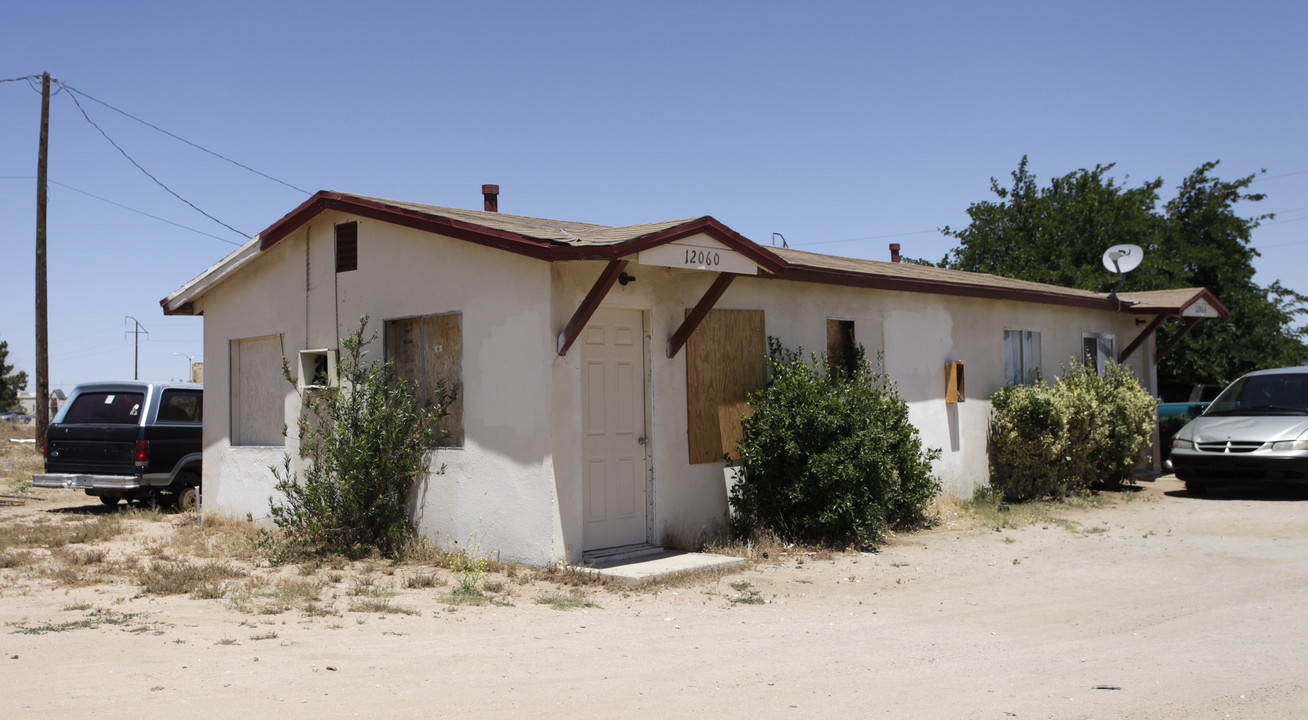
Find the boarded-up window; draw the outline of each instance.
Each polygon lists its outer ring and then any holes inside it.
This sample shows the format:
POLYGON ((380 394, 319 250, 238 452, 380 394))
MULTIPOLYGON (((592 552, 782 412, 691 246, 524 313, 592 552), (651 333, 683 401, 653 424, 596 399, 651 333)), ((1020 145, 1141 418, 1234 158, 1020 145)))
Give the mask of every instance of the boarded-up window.
POLYGON ((288 388, 282 372, 282 351, 280 335, 234 340, 230 342, 230 382, 231 398, 230 418, 231 444, 235 446, 280 446, 284 444, 283 429, 285 418, 284 399, 288 388))
POLYGON ((336 254, 336 273, 357 270, 357 254, 358 222, 347 222, 335 226, 336 254))
POLYGON ((432 401, 437 400, 441 382, 448 389, 454 391, 455 397, 446 409, 448 414, 436 427, 442 435, 448 430, 449 436, 442 444, 460 448, 464 445, 463 394, 461 379, 462 348, 461 327, 461 313, 444 314, 385 321, 386 359, 393 363, 400 377, 417 383, 421 398, 432 401))
POLYGON ((693 463, 721 462, 726 453, 737 459, 736 444, 742 436, 741 418, 749 412, 747 397, 749 393, 766 386, 766 364, 767 344, 763 311, 745 310, 712 310, 686 343, 689 460, 693 463))

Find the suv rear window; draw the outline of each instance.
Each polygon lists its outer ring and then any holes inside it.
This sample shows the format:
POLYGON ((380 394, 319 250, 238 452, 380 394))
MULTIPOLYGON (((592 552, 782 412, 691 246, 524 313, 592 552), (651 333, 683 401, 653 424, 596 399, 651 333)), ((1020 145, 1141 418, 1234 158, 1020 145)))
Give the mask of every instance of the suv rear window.
POLYGON ((157 417, 157 423, 202 423, 202 392, 181 390, 165 390, 162 395, 157 417))
POLYGON ((69 408, 63 419, 63 424, 110 424, 135 425, 139 423, 144 401, 144 392, 110 392, 94 392, 79 394, 69 408))

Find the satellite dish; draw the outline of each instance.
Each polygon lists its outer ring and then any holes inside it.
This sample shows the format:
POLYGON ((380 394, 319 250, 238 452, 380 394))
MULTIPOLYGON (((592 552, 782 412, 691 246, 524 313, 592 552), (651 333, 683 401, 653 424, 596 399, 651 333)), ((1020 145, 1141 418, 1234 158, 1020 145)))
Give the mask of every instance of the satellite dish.
POLYGON ((1141 264, 1143 257, 1143 249, 1135 244, 1118 244, 1107 249, 1104 253, 1102 259, 1103 264, 1106 269, 1119 275, 1134 270, 1141 264))

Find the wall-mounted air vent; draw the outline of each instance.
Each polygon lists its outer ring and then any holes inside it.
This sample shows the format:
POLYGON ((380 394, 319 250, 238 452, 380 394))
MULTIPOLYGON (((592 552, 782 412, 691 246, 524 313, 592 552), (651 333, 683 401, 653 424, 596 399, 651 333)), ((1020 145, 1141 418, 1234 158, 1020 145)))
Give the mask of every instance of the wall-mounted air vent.
POLYGON ((314 350, 302 350, 299 354, 299 374, 297 383, 300 389, 335 387, 339 384, 337 369, 337 351, 333 349, 316 349, 314 350))

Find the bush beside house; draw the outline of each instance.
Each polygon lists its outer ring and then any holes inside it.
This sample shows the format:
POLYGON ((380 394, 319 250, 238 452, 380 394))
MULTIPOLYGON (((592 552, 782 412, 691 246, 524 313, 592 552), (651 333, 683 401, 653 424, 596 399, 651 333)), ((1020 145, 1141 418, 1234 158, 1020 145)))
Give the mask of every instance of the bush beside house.
POLYGON ((1157 407, 1156 400, 1145 391, 1128 368, 1108 362, 1102 375, 1081 362, 1071 362, 1057 384, 1008 385, 993 395, 990 434, 991 488, 1014 500, 1067 496, 1086 491, 1096 483, 1112 488, 1130 480, 1153 431, 1157 407))
POLYGON ((907 405, 883 372, 873 371, 862 350, 833 364, 815 354, 809 362, 770 338, 769 385, 749 396, 752 414, 743 421, 744 438, 737 444, 744 477, 732 488, 733 528, 745 538, 766 531, 787 539, 828 544, 871 544, 881 539, 886 528, 924 524, 926 509, 939 491, 939 480, 932 475, 931 463, 940 457, 940 450, 923 448, 917 429, 909 422, 907 405))

